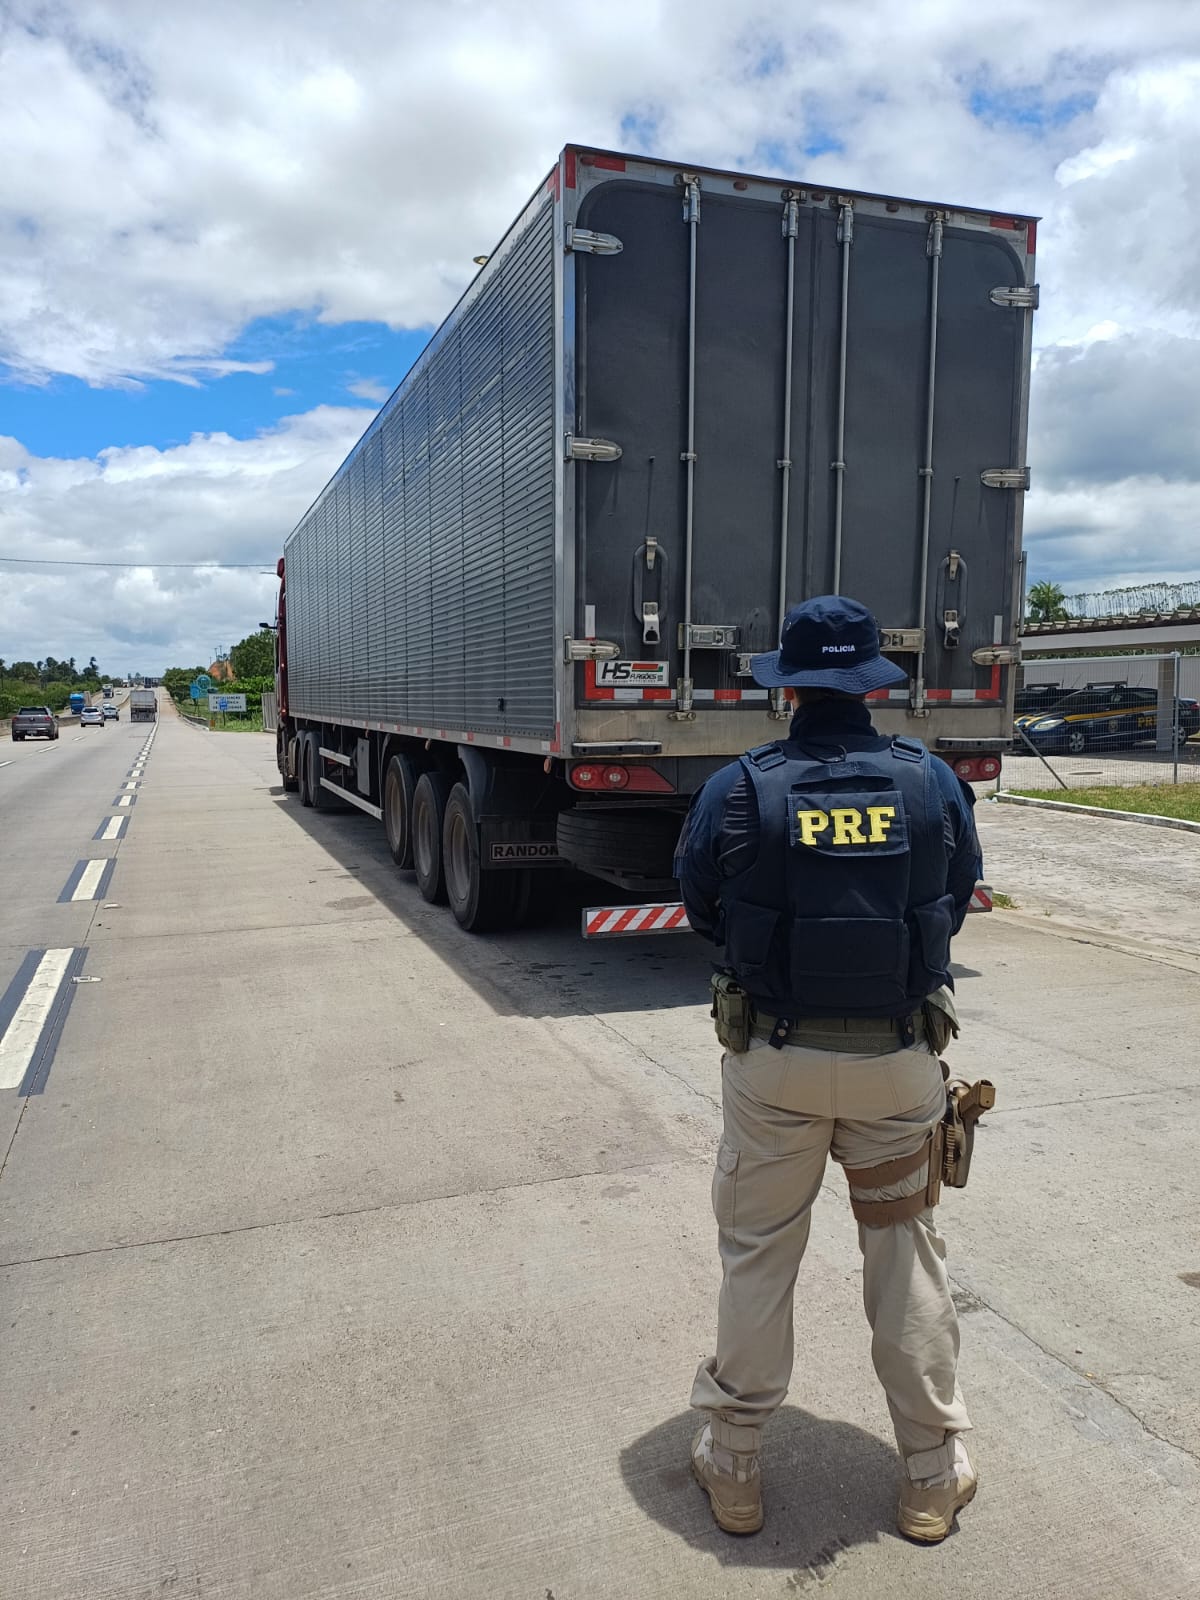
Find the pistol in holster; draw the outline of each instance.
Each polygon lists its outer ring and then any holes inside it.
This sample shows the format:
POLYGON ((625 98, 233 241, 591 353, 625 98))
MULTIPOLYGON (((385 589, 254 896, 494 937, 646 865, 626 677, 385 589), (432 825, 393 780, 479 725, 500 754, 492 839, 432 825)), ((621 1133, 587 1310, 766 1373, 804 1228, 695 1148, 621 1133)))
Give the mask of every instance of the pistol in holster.
POLYGON ((882 1227, 909 1220, 939 1203, 942 1186, 961 1188, 966 1185, 972 1157, 975 1125, 982 1113, 995 1105, 995 1087, 989 1080, 981 1079, 972 1084, 950 1078, 947 1064, 940 1062, 947 1095, 945 1113, 916 1152, 869 1168, 845 1168, 851 1191, 851 1208, 857 1220, 867 1226, 882 1227), (884 1189, 920 1171, 927 1164, 926 1184, 914 1193, 894 1200, 865 1201, 855 1198, 853 1189, 884 1189))
POLYGON ((970 1085, 963 1079, 950 1078, 948 1066, 943 1061, 942 1069, 947 1091, 947 1109, 943 1119, 942 1180, 948 1187, 963 1188, 967 1183, 973 1151, 975 1126, 982 1114, 995 1105, 996 1093, 994 1085, 988 1079, 981 1079, 970 1085))
POLYGON ((749 997, 733 975, 727 972, 716 972, 711 977, 712 999, 711 1013, 718 1039, 727 1051, 737 1054, 745 1053, 750 1047, 752 1012, 749 997))

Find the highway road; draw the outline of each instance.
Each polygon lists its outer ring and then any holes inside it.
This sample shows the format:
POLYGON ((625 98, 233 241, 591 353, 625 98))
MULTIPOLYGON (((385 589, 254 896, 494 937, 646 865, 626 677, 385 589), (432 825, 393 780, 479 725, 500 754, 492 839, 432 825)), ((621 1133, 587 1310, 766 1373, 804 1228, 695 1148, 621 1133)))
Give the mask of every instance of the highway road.
MULTIPOLYGON (((942 1203, 982 1488, 955 1535, 936 1550, 908 1546, 893 1531, 895 1465, 886 1410, 870 1368, 856 1241, 840 1173, 828 1173, 798 1289, 794 1392, 767 1441, 765 1533, 741 1542, 719 1533, 686 1468, 691 1374, 712 1345, 718 1272, 708 1190, 719 1120, 719 1059, 707 1014, 705 953, 691 936, 580 945, 574 891, 546 926, 492 939, 466 936, 392 867, 378 826, 360 815, 314 815, 280 792, 269 736, 204 732, 166 713, 157 724, 66 730, 57 745, 0 745, 0 1184, 0 1594, 7 1600, 432 1600, 566 1600, 817 1595, 835 1600, 1184 1600, 1200 1593, 1200 1235, 1200 1068, 1193 1045, 1200 958, 1192 948, 1072 927, 1027 911, 973 918, 956 946, 964 1036, 952 1054, 957 1069, 995 1078, 1001 1102, 980 1129, 970 1187, 942 1203)), ((994 806, 987 827, 999 846, 1008 821, 994 806)))

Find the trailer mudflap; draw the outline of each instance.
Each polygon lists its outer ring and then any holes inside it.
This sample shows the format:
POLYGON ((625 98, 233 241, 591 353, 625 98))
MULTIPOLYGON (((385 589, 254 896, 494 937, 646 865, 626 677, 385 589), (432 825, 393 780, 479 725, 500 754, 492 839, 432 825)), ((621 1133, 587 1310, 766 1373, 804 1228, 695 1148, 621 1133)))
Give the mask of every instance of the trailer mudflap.
POLYGON ((480 819, 480 841, 481 863, 487 870, 508 868, 553 867, 562 865, 554 832, 556 817, 552 816, 548 819, 549 831, 542 819, 532 825, 520 820, 498 817, 480 819))

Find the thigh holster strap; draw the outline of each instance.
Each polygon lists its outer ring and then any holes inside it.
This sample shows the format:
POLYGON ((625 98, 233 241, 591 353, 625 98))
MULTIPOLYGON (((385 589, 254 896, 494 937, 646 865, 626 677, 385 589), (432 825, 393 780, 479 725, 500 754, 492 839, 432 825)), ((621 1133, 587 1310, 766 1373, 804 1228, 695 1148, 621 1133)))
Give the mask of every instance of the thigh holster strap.
POLYGON ((943 1125, 938 1123, 915 1153, 866 1168, 844 1168, 851 1189, 850 1204, 855 1218, 865 1226, 882 1227, 910 1220, 927 1208, 936 1205, 940 1197, 942 1170, 943 1125), (892 1200, 867 1201, 855 1199, 854 1190, 875 1190, 888 1187, 919 1171, 928 1162, 928 1177, 925 1185, 913 1194, 892 1200))

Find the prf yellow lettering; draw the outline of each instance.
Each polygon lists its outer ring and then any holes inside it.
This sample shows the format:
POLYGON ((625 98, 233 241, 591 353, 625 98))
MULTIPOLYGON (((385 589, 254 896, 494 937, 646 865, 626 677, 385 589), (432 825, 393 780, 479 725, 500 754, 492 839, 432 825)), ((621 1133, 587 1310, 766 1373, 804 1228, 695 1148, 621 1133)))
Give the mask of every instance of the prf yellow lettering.
POLYGON ((815 845, 817 841, 816 835, 829 827, 829 818, 823 811, 817 810, 797 811, 797 820, 800 830, 801 840, 804 845, 811 847, 815 845))
POLYGON ((867 808, 867 815, 871 823, 871 829, 868 840, 873 843, 886 841, 887 833, 896 814, 896 806, 873 806, 867 808))
POLYGON ((830 816, 834 826, 832 845, 863 844, 868 842, 861 830, 862 813, 855 808, 831 809, 830 816))

